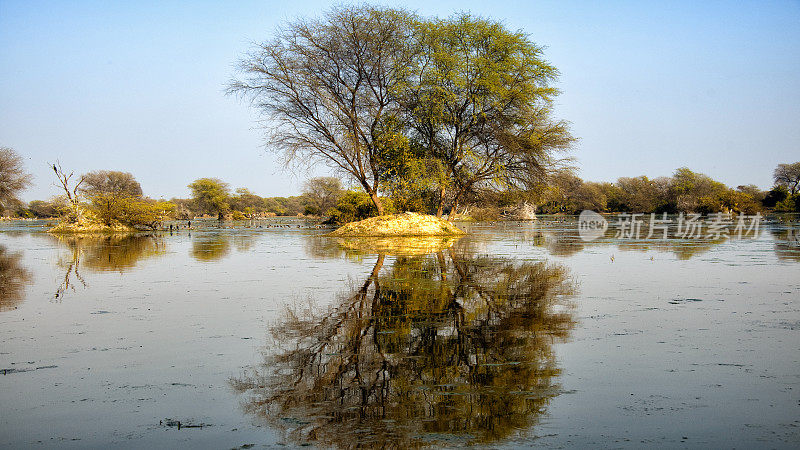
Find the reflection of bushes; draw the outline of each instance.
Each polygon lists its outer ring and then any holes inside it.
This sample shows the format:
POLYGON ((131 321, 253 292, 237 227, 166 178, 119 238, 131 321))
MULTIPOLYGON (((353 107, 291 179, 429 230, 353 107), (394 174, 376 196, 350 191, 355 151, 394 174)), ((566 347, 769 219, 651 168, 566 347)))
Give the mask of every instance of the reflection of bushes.
POLYGON ((192 245, 191 254, 197 261, 207 262, 219 260, 230 254, 232 244, 239 252, 249 251, 255 244, 255 236, 247 234, 229 234, 212 232, 200 234, 192 240, 192 245))
POLYGON ((86 283, 80 273, 81 269, 86 268, 92 271, 116 271, 123 272, 136 266, 139 261, 165 254, 165 245, 162 239, 154 236, 146 236, 126 234, 120 235, 90 235, 58 234, 49 236, 57 241, 69 250, 68 255, 60 257, 58 264, 65 272, 62 283, 56 291, 55 298, 61 298, 68 290, 74 290, 75 278, 85 287, 86 283))
POLYGON ((165 246, 163 239, 153 236, 145 236, 125 234, 119 235, 57 235, 58 241, 70 249, 71 253, 69 259, 62 259, 61 266, 79 262, 86 268, 97 271, 122 271, 135 267, 139 261, 152 257, 161 255, 165 253, 165 246))
POLYGON ((800 228, 794 223, 797 219, 789 214, 789 217, 780 217, 778 221, 769 228, 774 240, 774 250, 776 255, 779 260, 794 261, 800 262, 800 228))
POLYGON ((384 256, 380 256, 372 273, 360 288, 342 300, 335 309, 317 314, 292 312, 271 333, 279 345, 276 354, 264 357, 266 362, 232 383, 236 389, 249 395, 244 408, 287 432, 297 441, 313 440, 323 445, 348 446, 361 442, 370 446, 402 447, 445 442, 449 438, 481 444, 501 439, 531 426, 558 390, 552 378, 560 373, 552 350, 553 341, 567 337, 574 323, 569 309, 559 310, 561 297, 572 292, 564 268, 543 263, 521 264, 505 260, 459 257, 451 248, 449 262, 443 252, 427 256, 399 257, 388 272, 381 273, 384 256))
POLYGON ((31 275, 28 270, 21 266, 20 261, 23 253, 19 252, 10 253, 4 246, 0 245, 0 311, 10 310, 16 308, 24 299, 24 293, 26 285, 31 281, 31 275))
POLYGON ((218 260, 223 258, 230 253, 230 237, 219 234, 211 234, 213 235, 193 239, 191 253, 196 260, 205 262, 218 260))

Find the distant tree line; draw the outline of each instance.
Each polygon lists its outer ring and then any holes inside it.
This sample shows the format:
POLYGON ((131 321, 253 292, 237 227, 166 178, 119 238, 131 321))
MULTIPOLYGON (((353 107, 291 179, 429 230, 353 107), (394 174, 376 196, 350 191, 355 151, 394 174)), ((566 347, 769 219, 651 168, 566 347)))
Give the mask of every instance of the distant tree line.
MULTIPOLYGON (((189 184, 192 197, 185 199, 157 200, 144 196, 140 185, 131 173, 105 170, 89 172, 78 177, 55 164, 52 168, 63 194, 46 201, 36 200, 26 204, 16 196, 30 184, 30 175, 25 172, 21 159, 13 150, 5 148, 0 150, 0 198, 5 216, 24 218, 60 218, 69 222, 94 221, 110 225, 120 224, 141 228, 156 228, 166 219, 190 219, 200 216, 238 220, 275 216, 312 216, 326 219, 332 223, 344 223, 378 215, 378 211, 371 197, 361 189, 346 189, 338 178, 317 176, 306 181, 301 195, 286 197, 262 197, 243 187, 231 192, 230 185, 216 178, 200 178, 189 184)), ((464 196, 461 213, 476 219, 495 219, 524 203, 543 214, 576 214, 586 209, 604 212, 676 213, 683 212, 728 212, 750 214, 761 211, 800 212, 800 162, 789 164, 779 164, 773 173, 774 185, 770 190, 762 190, 754 185, 742 185, 732 188, 706 175, 681 167, 668 177, 621 177, 615 183, 584 181, 568 170, 555 171, 529 189, 508 189, 504 191, 488 191, 464 196)), ((405 196, 381 197, 385 213, 409 211, 428 212, 431 204, 409 202, 405 196)))
POLYGON ((615 183, 585 181, 568 171, 557 172, 550 175, 545 183, 527 194, 538 206, 538 210, 543 213, 561 213, 574 214, 586 209, 604 212, 625 212, 662 213, 697 212, 701 213, 728 212, 751 214, 769 209, 781 212, 800 212, 800 196, 797 192, 797 181, 800 177, 800 162, 792 164, 780 164, 774 173, 774 187, 764 192, 755 185, 742 185, 732 188, 704 174, 695 172, 685 167, 677 169, 672 176, 651 178, 644 176, 619 178, 615 183))
POLYGON ((260 197, 246 188, 240 188, 231 193, 230 185, 216 178, 200 178, 188 185, 192 196, 187 199, 154 200, 143 196, 141 186, 131 173, 116 171, 95 171, 76 177, 71 173, 65 173, 58 163, 53 169, 59 181, 58 185, 64 193, 49 200, 34 200, 27 204, 15 199, 5 211, 10 216, 24 218, 60 218, 73 222, 89 219, 110 225, 116 223, 143 228, 154 228, 166 219, 191 219, 196 217, 211 216, 222 220, 227 219, 240 220, 274 216, 326 216, 345 193, 340 180, 332 177, 311 178, 305 183, 302 195, 285 197, 260 197))

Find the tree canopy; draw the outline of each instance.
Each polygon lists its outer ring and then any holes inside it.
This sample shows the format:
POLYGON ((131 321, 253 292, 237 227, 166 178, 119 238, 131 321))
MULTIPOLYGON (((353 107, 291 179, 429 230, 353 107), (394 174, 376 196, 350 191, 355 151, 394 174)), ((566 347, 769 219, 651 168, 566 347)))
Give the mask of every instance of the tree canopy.
POLYGON ((100 194, 110 194, 119 196, 142 197, 142 191, 141 186, 131 173, 118 171, 101 170, 87 173, 83 175, 83 183, 80 189, 83 193, 89 196, 100 194))
POLYGON ((512 32, 498 22, 461 13, 447 19, 423 19, 405 10, 366 5, 335 7, 318 19, 304 19, 286 24, 274 39, 258 46, 239 63, 242 76, 229 84, 229 92, 245 96, 264 116, 270 146, 284 151, 289 161, 323 161, 353 178, 371 198, 379 214, 385 212, 378 191, 411 192, 430 201, 435 191, 438 215, 442 214, 446 201, 454 211, 461 199, 482 189, 523 188, 539 182, 556 160, 553 153, 568 148, 573 140, 566 123, 552 118, 551 102, 558 92, 552 85, 558 71, 543 59, 543 51, 524 32, 512 32))
POLYGON ((216 178, 200 178, 188 185, 192 195, 193 200, 198 211, 207 214, 216 214, 221 219, 230 208, 229 203, 230 193, 230 189, 228 184, 216 178))
POLYGON ((777 185, 786 187, 793 196, 798 191, 798 187, 800 187, 800 161, 790 164, 779 164, 776 168, 773 175, 776 186, 777 185))

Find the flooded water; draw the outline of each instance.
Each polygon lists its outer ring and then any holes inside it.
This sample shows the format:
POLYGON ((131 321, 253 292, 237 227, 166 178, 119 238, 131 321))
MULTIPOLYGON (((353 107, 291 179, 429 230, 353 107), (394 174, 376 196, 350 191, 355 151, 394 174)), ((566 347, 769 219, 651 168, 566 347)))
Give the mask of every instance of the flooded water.
POLYGON ((800 225, 797 216, 769 217, 748 235, 685 237, 627 236, 610 228, 593 241, 582 240, 576 218, 544 217, 536 221, 461 224, 470 234, 460 239, 334 239, 321 236, 328 231, 290 218, 220 227, 217 222, 193 222, 193 228, 130 236, 70 237, 47 235, 45 222, 2 222, 0 235, 0 447, 151 447, 250 448, 308 445, 320 447, 626 447, 738 447, 796 448, 800 443, 800 225))

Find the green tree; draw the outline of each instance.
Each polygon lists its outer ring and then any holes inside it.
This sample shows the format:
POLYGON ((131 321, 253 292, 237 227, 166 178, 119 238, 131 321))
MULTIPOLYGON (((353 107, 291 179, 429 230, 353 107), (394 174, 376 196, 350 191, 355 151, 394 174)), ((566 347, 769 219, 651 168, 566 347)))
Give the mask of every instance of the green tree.
POLYGON ((119 221, 125 216, 130 217, 133 209, 143 210, 142 205, 135 205, 142 196, 142 190, 140 185, 132 174, 127 172, 102 170, 87 173, 82 176, 83 182, 78 190, 83 196, 91 201, 94 211, 101 220, 109 225, 115 221, 119 221))
POLYGON ((618 179, 616 185, 621 191, 620 205, 619 206, 622 211, 647 213, 645 212, 654 212, 659 209, 663 200, 663 196, 658 184, 654 181, 645 176, 631 178, 627 177, 622 177, 618 179))
POLYGON ((228 184, 216 178, 200 178, 188 185, 191 192, 195 207, 200 212, 204 214, 216 214, 221 221, 224 217, 225 213, 229 211, 230 190, 228 184))
POLYGON ((566 122, 551 119, 551 104, 558 91, 551 85, 558 73, 555 67, 544 61, 542 48, 533 43, 523 32, 510 32, 501 23, 464 14, 446 20, 436 19, 420 23, 417 43, 419 58, 404 96, 404 105, 413 126, 412 137, 443 163, 453 187, 447 199, 444 186, 440 190, 440 205, 449 200, 451 214, 455 211, 460 201, 473 190, 480 189, 529 187, 543 180, 549 166, 554 164, 553 151, 567 149, 573 141, 566 122))
POLYGON ((236 194, 230 198, 230 208, 235 211, 241 212, 247 217, 251 218, 265 210, 265 199, 253 193, 248 188, 236 188, 236 194))
POLYGON ((785 200, 789 196, 789 192, 785 186, 777 185, 779 186, 774 186, 771 190, 767 192, 762 202, 763 205, 768 208, 773 208, 779 203, 785 200))
MULTIPOLYGON (((365 192, 354 190, 348 190, 339 199, 335 206, 329 210, 329 222, 337 224, 342 224, 380 215, 370 197, 365 192)), ((382 199, 385 204, 385 212, 390 213, 394 212, 393 204, 386 198, 382 199)))
POLYGON ((728 189, 724 184, 714 180, 707 175, 694 172, 687 168, 683 167, 676 170, 672 178, 672 182, 670 188, 670 200, 678 211, 708 213, 722 210, 723 206, 721 201, 721 197, 728 189))

